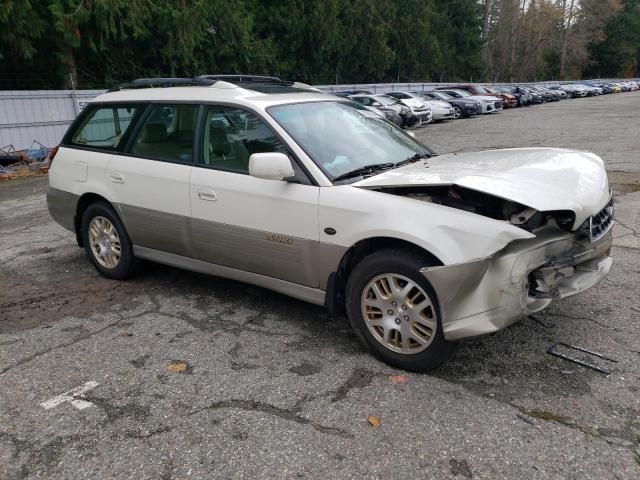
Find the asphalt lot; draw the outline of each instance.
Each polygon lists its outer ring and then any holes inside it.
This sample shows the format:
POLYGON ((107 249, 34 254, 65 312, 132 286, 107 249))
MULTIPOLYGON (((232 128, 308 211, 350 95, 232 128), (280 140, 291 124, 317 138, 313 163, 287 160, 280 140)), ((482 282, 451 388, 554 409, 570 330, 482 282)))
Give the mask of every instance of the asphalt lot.
POLYGON ((483 478, 640 479, 640 235, 640 159, 638 155, 640 92, 529 107, 483 118, 427 126, 416 134, 439 152, 520 146, 560 146, 592 150, 604 156, 612 172, 619 221, 615 228, 614 268, 601 285, 495 335, 462 344, 450 362, 430 375, 407 374, 407 383, 393 383, 389 376, 402 374, 367 355, 341 319, 332 319, 321 309, 265 290, 222 279, 151 265, 130 282, 115 282, 99 277, 74 241, 73 235, 52 222, 45 207, 46 178, 0 183, 0 478, 129 478, 144 479, 221 478, 483 478), (617 359, 609 376, 547 355, 547 348, 558 340, 598 351, 617 359), (84 384, 87 390, 73 405, 68 401, 41 404, 84 384), (366 422, 372 414, 382 420, 378 429, 366 422))

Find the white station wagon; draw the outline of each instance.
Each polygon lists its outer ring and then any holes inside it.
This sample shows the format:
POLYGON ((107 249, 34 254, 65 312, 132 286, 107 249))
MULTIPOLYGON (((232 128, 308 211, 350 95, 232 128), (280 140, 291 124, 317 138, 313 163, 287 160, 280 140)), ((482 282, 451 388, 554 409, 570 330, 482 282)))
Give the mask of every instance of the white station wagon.
POLYGON ((374 355, 393 366, 416 371, 432 369, 446 360, 458 340, 490 334, 550 305, 553 301, 576 294, 596 285, 609 271, 613 206, 603 161, 592 153, 550 148, 511 149, 439 156, 411 136, 382 119, 355 107, 347 100, 319 93, 311 88, 269 77, 205 76, 189 79, 142 79, 115 88, 92 101, 71 126, 58 149, 50 169, 48 203, 52 218, 73 232, 97 270, 106 277, 122 280, 134 272, 138 258, 250 283, 325 307, 335 315, 345 311, 357 335, 374 355))

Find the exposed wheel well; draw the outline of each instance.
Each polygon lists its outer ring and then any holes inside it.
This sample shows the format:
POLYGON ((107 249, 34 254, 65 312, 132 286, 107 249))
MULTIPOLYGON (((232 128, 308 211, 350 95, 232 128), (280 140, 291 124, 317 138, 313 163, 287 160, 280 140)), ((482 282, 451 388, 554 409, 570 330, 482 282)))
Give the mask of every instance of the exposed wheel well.
POLYGON ((83 244, 81 232, 81 227, 82 217, 86 209, 92 204, 98 202, 104 202, 110 205, 112 204, 103 197, 97 194, 93 193, 86 193, 81 196, 78 202, 74 219, 74 224, 76 236, 77 244, 82 248, 83 244))
POLYGON ((407 241, 395 238, 387 237, 375 237, 360 241, 351 247, 343 256, 336 271, 331 273, 328 279, 325 300, 325 305, 331 314, 335 316, 344 312, 346 282, 350 273, 360 260, 372 253, 385 249, 390 249, 403 250, 417 253, 425 257, 430 266, 436 266, 443 265, 443 262, 430 252, 419 246, 407 241))

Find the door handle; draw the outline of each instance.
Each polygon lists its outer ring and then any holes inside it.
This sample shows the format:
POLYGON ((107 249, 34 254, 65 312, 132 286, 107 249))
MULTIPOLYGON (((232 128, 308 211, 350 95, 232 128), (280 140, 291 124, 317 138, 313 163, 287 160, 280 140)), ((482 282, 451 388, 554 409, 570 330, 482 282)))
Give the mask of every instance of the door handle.
POLYGON ((110 174, 110 178, 112 182, 117 183, 124 183, 124 177, 121 173, 115 172, 111 172, 110 174))
POLYGON ((209 201, 217 201, 217 197, 215 193, 212 189, 204 188, 198 188, 197 190, 198 198, 202 200, 209 201))

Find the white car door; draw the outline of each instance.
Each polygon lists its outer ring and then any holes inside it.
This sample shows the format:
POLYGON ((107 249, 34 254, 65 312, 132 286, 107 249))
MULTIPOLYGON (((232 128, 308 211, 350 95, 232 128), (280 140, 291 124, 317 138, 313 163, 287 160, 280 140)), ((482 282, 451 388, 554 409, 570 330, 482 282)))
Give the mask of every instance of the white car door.
POLYGON ((194 248, 199 259, 211 263, 312 287, 319 286, 317 271, 319 237, 318 226, 318 209, 319 187, 312 185, 293 161, 298 181, 278 181, 256 178, 248 174, 249 156, 253 153, 279 151, 292 157, 277 136, 256 114, 235 108, 207 106, 204 116, 201 154, 192 172, 190 186, 191 210, 191 231, 194 248))
POLYGON ((194 126, 198 107, 194 105, 171 105, 155 104, 150 107, 130 142, 127 153, 113 155, 107 167, 105 182, 109 185, 133 244, 139 246, 185 256, 194 256, 189 239, 189 180, 191 175, 193 158, 194 126))

